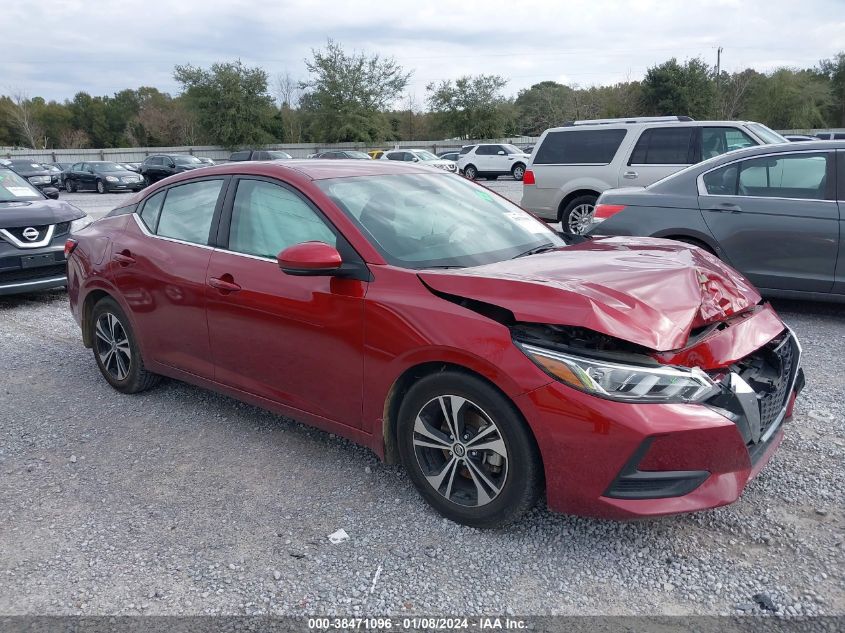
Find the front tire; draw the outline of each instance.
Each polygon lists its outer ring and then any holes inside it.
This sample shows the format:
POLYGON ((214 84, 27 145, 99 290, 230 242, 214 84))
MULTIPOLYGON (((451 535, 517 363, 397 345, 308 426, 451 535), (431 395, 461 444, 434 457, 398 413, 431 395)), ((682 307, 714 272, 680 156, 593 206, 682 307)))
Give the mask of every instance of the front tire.
POLYGON ((69 193, 73 193, 76 192, 76 187, 73 181, 66 177, 64 185, 65 190, 69 193))
POLYGON ((445 517, 458 523, 478 528, 497 528, 513 522, 536 504, 543 486, 543 473, 539 454, 533 436, 515 406, 495 388, 480 378, 458 371, 444 371, 422 378, 412 386, 402 401, 397 425, 399 452, 404 466, 417 489, 429 504, 445 517))
POLYGON ((104 182, 102 180, 98 180, 96 185, 96 189, 99 194, 103 194, 107 193, 108 189, 104 182))
POLYGON ((568 203, 561 213, 560 219, 562 231, 570 233, 582 235, 590 228, 593 213, 594 213, 597 196, 591 195, 583 195, 575 198, 568 203))
POLYGON ((472 180, 476 180, 478 176, 478 172, 474 165, 467 165, 464 169, 464 175, 467 179, 472 180))
POLYGON ((90 338, 96 362, 104 378, 113 388, 122 393, 129 394, 141 392, 154 386, 161 377, 146 370, 137 340, 126 315, 114 299, 107 297, 100 300, 94 307, 90 324, 91 330, 90 338))

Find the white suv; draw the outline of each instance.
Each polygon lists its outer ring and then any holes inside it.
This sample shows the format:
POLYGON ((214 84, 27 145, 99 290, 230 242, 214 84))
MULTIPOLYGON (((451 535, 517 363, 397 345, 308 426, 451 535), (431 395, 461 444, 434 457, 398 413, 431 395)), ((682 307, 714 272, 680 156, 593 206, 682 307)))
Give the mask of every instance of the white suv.
POLYGON ((788 142, 784 138, 764 125, 752 122, 724 121, 694 121, 687 117, 645 117, 645 118, 581 121, 546 130, 535 148, 524 176, 521 206, 550 221, 561 221, 563 231, 582 233, 590 227, 595 203, 599 195, 606 190, 626 186, 646 186, 688 166, 733 150, 755 145, 788 142))
POLYGON ((489 180, 494 180, 502 175, 511 175, 520 182, 523 178, 530 155, 510 144, 477 144, 462 148, 457 162, 459 170, 469 179, 474 180, 478 177, 485 177, 489 180))

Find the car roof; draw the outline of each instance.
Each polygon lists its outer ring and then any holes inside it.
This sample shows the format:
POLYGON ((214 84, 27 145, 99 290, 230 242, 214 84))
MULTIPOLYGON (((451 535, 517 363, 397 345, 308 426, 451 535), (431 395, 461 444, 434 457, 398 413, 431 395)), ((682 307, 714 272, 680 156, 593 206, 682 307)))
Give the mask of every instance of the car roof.
MULTIPOLYGON (((421 174, 439 174, 442 170, 434 170, 428 167, 393 161, 339 161, 328 159, 291 159, 283 162, 269 161, 258 161, 227 163, 203 168, 203 176, 218 174, 236 174, 277 175, 281 177, 290 172, 296 172, 300 175, 312 180, 319 180, 350 177, 416 173, 421 174)), ((187 172, 185 178, 196 177, 187 172)))
POLYGON ((563 131, 606 129, 629 129, 647 127, 692 127, 715 126, 736 126, 757 123, 753 121, 737 120, 710 120, 706 121, 696 120, 688 121, 634 121, 630 123, 625 123, 624 121, 609 123, 595 123, 593 124, 583 123, 576 125, 567 125, 546 129, 547 133, 563 131))

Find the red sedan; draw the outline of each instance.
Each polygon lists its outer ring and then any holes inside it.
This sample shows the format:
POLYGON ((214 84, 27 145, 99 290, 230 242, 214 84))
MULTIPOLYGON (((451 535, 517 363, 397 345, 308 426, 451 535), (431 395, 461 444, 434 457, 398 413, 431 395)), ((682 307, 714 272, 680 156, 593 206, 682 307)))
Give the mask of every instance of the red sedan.
POLYGON ((219 165, 170 177, 147 189, 67 241, 70 305, 104 378, 118 391, 131 394, 151 387, 163 376, 186 381, 300 420, 368 446, 387 462, 401 462, 424 498, 448 519, 478 527, 494 527, 516 519, 544 493, 552 510, 612 518, 633 518, 705 509, 733 502, 775 451, 803 381, 798 340, 742 276, 697 247, 655 239, 563 237, 509 201, 465 179, 424 167, 384 161, 308 161, 219 165))

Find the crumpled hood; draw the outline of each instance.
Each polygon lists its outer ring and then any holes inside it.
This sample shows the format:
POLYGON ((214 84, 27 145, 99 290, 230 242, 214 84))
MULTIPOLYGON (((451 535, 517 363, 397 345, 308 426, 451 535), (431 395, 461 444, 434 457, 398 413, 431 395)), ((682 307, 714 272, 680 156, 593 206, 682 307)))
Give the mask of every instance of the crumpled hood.
POLYGON ((583 327, 658 351, 667 351, 684 347, 693 328, 722 320, 757 304, 761 298, 756 289, 741 275, 708 253, 693 246, 661 239, 616 237, 594 239, 551 252, 465 269, 420 272, 418 277, 433 290, 498 306, 510 310, 518 321, 583 327))
POLYGON ((22 201, 0 202, 0 228, 6 228, 26 226, 36 226, 66 222, 83 217, 85 213, 73 205, 63 200, 32 200, 28 201, 22 201))

